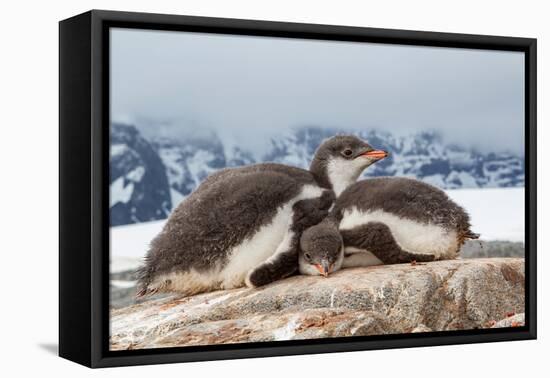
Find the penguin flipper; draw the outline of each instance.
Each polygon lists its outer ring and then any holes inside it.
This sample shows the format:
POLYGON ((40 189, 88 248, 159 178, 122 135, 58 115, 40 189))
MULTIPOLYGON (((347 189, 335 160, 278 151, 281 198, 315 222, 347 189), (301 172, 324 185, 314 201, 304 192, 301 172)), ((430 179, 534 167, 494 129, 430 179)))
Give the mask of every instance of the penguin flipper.
POLYGON ((335 199, 334 193, 328 190, 324 190, 320 197, 301 200, 297 202, 293 205, 293 215, 291 227, 291 232, 300 233, 313 226, 319 223, 328 216, 330 207, 331 207, 335 199))
POLYGON ((288 229, 284 238, 273 255, 267 260, 256 267, 250 270, 245 279, 245 284, 252 288, 266 285, 273 282, 287 277, 295 273, 298 269, 299 242, 301 233, 296 233, 288 229))
POLYGON ((286 251, 278 253, 265 262, 250 271, 247 276, 245 282, 247 286, 253 288, 263 286, 268 284, 285 278, 295 273, 298 269, 298 252, 297 248, 293 248, 286 251))
POLYGON ((375 222, 373 221, 351 230, 343 230, 342 235, 345 247, 354 247, 364 249, 369 251, 385 264, 393 264, 413 262, 430 262, 435 260, 435 256, 430 254, 421 254, 408 252, 402 249, 395 240, 389 227, 385 224, 381 222, 375 222))
POLYGON ((259 287, 290 276, 298 271, 299 241, 302 233, 306 229, 321 222, 329 213, 329 210, 335 198, 333 191, 325 190, 320 197, 301 200, 294 204, 292 218, 284 239, 280 244, 274 254, 267 260, 249 272, 245 280, 247 287, 259 287))

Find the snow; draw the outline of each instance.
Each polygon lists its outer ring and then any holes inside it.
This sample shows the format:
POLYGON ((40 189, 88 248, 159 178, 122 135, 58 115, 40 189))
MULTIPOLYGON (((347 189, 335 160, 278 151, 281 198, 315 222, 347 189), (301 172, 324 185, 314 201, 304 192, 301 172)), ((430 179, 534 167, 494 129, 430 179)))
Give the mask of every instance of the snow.
POLYGON ((111 256, 111 262, 110 269, 111 273, 124 272, 137 269, 141 264, 142 260, 142 256, 136 257, 127 257, 119 255, 117 256, 111 256))
POLYGON ((476 180, 470 173, 463 171, 452 171, 446 179, 449 184, 453 184, 457 187, 472 188, 476 188, 479 186, 476 181, 476 180))
POLYGON ((183 201, 186 197, 178 191, 176 189, 170 188, 170 192, 172 208, 175 209, 179 203, 183 201))
MULTIPOLYGON (((524 188, 495 188, 477 189, 467 189, 447 190, 446 192, 450 197, 467 210, 470 215, 473 231, 481 234, 481 239, 486 240, 524 241, 524 188)), ((150 241, 162 230, 165 220, 113 227, 110 229, 112 271, 121 271, 123 267, 134 264, 136 268, 147 251, 150 241)))
POLYGON ((126 178, 131 181, 136 182, 140 182, 143 177, 143 176, 145 173, 145 168, 142 166, 138 166, 133 170, 126 174, 126 178))
POLYGON ((210 168, 209 163, 215 159, 215 156, 211 152, 203 150, 199 150, 187 161, 187 165, 190 172, 192 176, 196 180, 195 187, 197 187, 203 179, 207 177, 210 174, 216 171, 216 169, 210 168))
POLYGON ((125 177, 120 177, 114 181, 110 186, 110 207, 112 207, 118 203, 127 203, 131 199, 134 188, 134 183, 130 183, 124 187, 125 177))
POLYGON ((433 174, 435 175, 425 176, 422 180, 422 181, 441 188, 445 185, 445 176, 441 174, 433 174))
POLYGON ((152 239, 162 230, 165 220, 159 220, 161 221, 146 222, 135 224, 111 227, 110 234, 111 258, 113 259, 122 257, 139 259, 144 257, 147 250, 152 239))
POLYGON ((159 149, 159 155, 167 169, 167 174, 171 185, 175 185, 180 186, 184 183, 186 176, 186 171, 184 167, 181 163, 181 161, 183 158, 181 149, 177 147, 163 147, 159 149))
POLYGON ((524 188, 487 188, 483 189, 465 189, 447 190, 446 193, 455 201, 466 209, 470 215, 473 232, 480 233, 482 240, 503 240, 524 242, 525 226, 524 222, 525 214, 524 204, 525 192, 524 188))
POLYGON ((308 153, 306 147, 310 142, 308 137, 306 134, 306 139, 303 143, 298 140, 295 132, 288 131, 283 134, 277 139, 271 139, 272 148, 281 151, 285 153, 274 160, 279 163, 302 168, 307 169, 311 160, 311 157, 308 153))
POLYGON ((111 280, 110 283, 113 286, 117 288, 121 288, 123 289, 128 288, 132 288, 136 286, 136 281, 131 281, 115 280, 111 280))
POLYGON ((471 165, 473 157, 472 156, 469 152, 465 151, 458 151, 448 150, 447 149, 446 154, 448 157, 450 163, 454 166, 467 166, 471 165))
POLYGON ((129 172, 124 176, 122 176, 113 181, 110 187, 110 207, 112 207, 118 203, 128 203, 132 196, 134 188, 134 183, 141 181, 145 172, 145 168, 142 166, 137 166, 136 168, 129 172), (127 186, 124 185, 127 179, 131 182, 127 186))
POLYGON ((112 144, 110 148, 110 154, 111 158, 123 154, 130 149, 129 148, 126 144, 112 144))

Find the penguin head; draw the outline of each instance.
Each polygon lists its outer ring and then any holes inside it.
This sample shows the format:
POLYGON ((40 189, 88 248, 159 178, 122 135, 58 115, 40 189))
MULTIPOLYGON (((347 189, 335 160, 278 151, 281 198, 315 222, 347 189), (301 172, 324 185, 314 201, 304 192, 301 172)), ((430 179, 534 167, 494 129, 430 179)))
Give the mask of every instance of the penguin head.
POLYGON ((304 231, 300 239, 299 269, 301 274, 310 275, 322 275, 327 277, 329 273, 339 270, 342 264, 344 254, 342 237, 335 224, 329 221, 324 221, 304 231))
POLYGON ((339 135, 328 139, 320 145, 316 152, 310 168, 311 172, 323 181, 335 191, 337 196, 350 185, 357 180, 359 176, 367 167, 389 155, 386 151, 377 149, 357 137, 348 135, 339 135))

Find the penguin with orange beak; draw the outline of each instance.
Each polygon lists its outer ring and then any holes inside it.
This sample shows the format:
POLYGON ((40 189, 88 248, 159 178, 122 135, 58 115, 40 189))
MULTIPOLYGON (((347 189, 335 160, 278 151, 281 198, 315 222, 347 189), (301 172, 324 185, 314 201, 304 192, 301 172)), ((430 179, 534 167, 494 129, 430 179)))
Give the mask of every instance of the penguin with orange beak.
POLYGON ((449 198, 445 192, 438 188, 415 179, 395 177, 382 177, 359 181, 350 186, 337 198, 329 215, 321 222, 304 231, 300 241, 299 269, 302 274, 325 276, 342 268, 414 262, 426 262, 456 258, 465 240, 480 238, 471 229, 469 216, 466 210, 449 198))
MULTIPOLYGON (((244 286, 257 287, 295 274, 298 270, 299 241, 303 230, 319 222, 327 216, 335 197, 355 182, 365 169, 387 155, 384 151, 375 149, 365 141, 350 135, 338 135, 325 140, 318 148, 313 157, 309 170, 273 163, 265 163, 221 170, 207 177, 196 190, 174 209, 161 232, 152 240, 143 265, 138 271, 138 297, 165 292, 177 292, 188 295, 222 289, 230 289, 244 286)), ((315 270, 321 274, 328 274, 333 268, 332 261, 321 261, 315 270)))
POLYGON ((300 241, 299 270, 302 274, 311 275, 321 275, 326 277, 332 272, 340 269, 342 265, 344 253, 344 245, 342 237, 335 223, 331 220, 325 220, 315 226, 311 227, 302 234, 300 241))

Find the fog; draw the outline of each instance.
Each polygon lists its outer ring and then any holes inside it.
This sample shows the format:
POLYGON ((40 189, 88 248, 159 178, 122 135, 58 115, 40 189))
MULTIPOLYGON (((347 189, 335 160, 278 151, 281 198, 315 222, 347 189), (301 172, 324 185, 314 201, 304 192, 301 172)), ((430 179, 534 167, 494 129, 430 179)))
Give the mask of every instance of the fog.
POLYGON ((523 153, 524 99, 524 54, 513 52, 339 42, 191 33, 114 29, 111 33, 111 120, 135 123, 145 133, 180 133, 218 131, 224 138, 231 138, 251 149, 263 148, 270 136, 292 127, 307 125, 353 129, 376 129, 399 133, 409 133, 421 130, 438 130, 448 141, 492 151, 501 150, 523 153))

